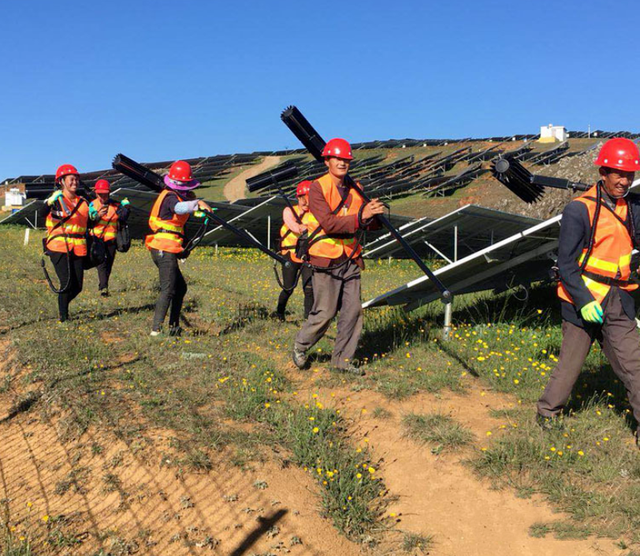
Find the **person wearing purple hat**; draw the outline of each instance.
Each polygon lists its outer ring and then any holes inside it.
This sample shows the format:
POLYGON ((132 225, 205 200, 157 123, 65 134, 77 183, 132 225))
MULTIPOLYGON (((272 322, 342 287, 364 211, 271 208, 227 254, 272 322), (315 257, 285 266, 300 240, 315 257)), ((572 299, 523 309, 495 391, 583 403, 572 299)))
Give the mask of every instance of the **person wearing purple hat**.
POLYGON ((156 303, 151 336, 158 336, 167 313, 171 307, 169 319, 169 335, 178 336, 181 332, 179 321, 183 300, 188 288, 177 262, 184 256, 184 227, 190 215, 198 210, 212 211, 208 204, 195 198, 193 190, 201 184, 192 177, 191 166, 187 162, 179 160, 172 164, 168 174, 163 178, 166 188, 160 194, 154 204, 149 219, 151 233, 145 237, 145 245, 150 250, 152 258, 159 271, 160 294, 156 303))

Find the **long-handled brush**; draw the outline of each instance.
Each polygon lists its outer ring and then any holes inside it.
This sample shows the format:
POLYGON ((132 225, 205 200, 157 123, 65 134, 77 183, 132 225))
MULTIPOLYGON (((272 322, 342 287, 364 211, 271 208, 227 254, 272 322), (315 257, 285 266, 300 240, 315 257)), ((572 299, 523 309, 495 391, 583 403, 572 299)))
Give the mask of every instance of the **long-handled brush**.
MULTIPOLYGON (((118 154, 114 159, 112 164, 114 168, 119 171, 138 182, 159 193, 164 188, 164 182, 161 176, 122 154, 118 154)), ((217 215, 212 211, 204 211, 209 219, 213 222, 223 227, 272 258, 277 261, 286 266, 290 266, 292 264, 279 254, 266 247, 250 235, 246 230, 237 227, 217 215)), ((202 236, 194 239, 191 243, 191 249, 197 245, 204 235, 206 227, 202 227, 202 236)))
POLYGON ((252 178, 246 179, 246 184, 249 192, 255 192, 267 187, 274 186, 279 189, 279 183, 294 177, 298 174, 298 168, 293 164, 288 164, 270 171, 265 172, 252 178))
MULTIPOLYGON (((326 143, 315 129, 295 106, 290 106, 282 112, 281 118, 285 124, 316 159, 316 160, 323 161, 322 153, 326 143)), ((450 301, 452 297, 451 293, 433 273, 411 246, 384 215, 377 215, 376 219, 389 230, 390 234, 398 241, 405 251, 414 261, 423 272, 439 290, 444 302, 450 301)), ((345 180, 346 185, 356 191, 365 202, 370 202, 370 198, 348 174, 345 180)))
POLYGON ((586 191, 592 187, 590 185, 578 182, 573 182, 567 179, 544 176, 533 174, 528 170, 518 161, 510 157, 500 157, 492 163, 492 173, 494 177, 520 198, 527 203, 534 203, 541 199, 544 194, 546 187, 561 189, 569 189, 575 191, 586 191))

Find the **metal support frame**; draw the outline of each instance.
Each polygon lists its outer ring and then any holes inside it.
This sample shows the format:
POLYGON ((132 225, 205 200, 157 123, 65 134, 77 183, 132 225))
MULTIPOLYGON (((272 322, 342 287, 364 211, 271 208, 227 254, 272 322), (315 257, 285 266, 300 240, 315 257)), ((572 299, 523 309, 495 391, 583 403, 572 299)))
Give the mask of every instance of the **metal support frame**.
POLYGON ((451 336, 452 321, 453 299, 453 295, 449 301, 445 303, 444 320, 444 324, 442 332, 442 340, 446 341, 450 340, 451 336))
POLYGON ((454 227, 454 262, 457 262, 458 258, 458 227, 456 224, 454 227))
POLYGON ((271 248, 271 215, 268 215, 267 222, 267 247, 271 248))
POLYGON ((423 241, 424 243, 437 254, 445 260, 446 260, 450 265, 453 261, 447 257, 440 251, 434 246, 429 243, 428 241, 424 240, 423 241))

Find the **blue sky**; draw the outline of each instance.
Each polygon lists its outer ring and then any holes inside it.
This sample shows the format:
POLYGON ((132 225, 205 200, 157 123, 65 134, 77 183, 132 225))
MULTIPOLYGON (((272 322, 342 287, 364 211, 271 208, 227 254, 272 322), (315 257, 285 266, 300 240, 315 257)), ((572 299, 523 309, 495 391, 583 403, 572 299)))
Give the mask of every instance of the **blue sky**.
POLYGON ((30 2, 3 2, 0 56, 0 179, 21 174, 52 173, 61 162, 73 163, 83 172, 107 167, 117 151, 143 161, 298 147, 296 140, 278 118, 282 108, 295 103, 326 138, 340 135, 354 142, 377 139, 486 136, 538 132, 540 126, 551 122, 574 129, 640 130, 637 32, 640 27, 640 7, 636 1, 619 0, 614 11, 597 1, 395 1, 309 2, 190 1, 30 2))

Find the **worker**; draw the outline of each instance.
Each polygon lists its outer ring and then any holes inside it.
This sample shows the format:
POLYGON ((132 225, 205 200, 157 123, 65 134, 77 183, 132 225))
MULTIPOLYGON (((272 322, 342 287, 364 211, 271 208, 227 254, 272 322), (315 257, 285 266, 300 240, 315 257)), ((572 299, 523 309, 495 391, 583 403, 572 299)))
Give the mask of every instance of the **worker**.
POLYGON ((79 176, 77 169, 72 164, 64 164, 58 167, 55 177, 56 189, 40 209, 40 216, 45 219, 47 234, 43 241, 44 253, 50 257, 61 286, 57 291, 58 299, 59 322, 67 321, 69 317, 69 304, 83 289, 83 258, 87 256, 86 236, 89 218, 89 205, 86 199, 78 194, 79 176))
POLYGON ((192 170, 188 162, 180 160, 173 163, 164 179, 165 188, 160 194, 153 205, 149 219, 150 234, 145 237, 145 245, 150 251, 152 259, 159 271, 160 293, 155 308, 151 336, 158 336, 170 307, 169 324, 169 335, 179 336, 182 331, 179 321, 183 300, 187 290, 187 285, 180 270, 178 260, 186 255, 183 248, 185 225, 190 215, 198 211, 212 211, 208 204, 195 198, 193 190, 201 184, 192 177, 192 170))
POLYGON ((308 195, 311 182, 306 180, 299 182, 296 190, 297 206, 287 206, 283 211, 283 224, 280 231, 280 251, 284 258, 292 264, 282 266, 282 290, 279 296, 276 312, 276 316, 281 320, 285 321, 285 311, 287 303, 295 288, 299 279, 301 278, 304 295, 304 318, 307 318, 313 305, 312 271, 310 266, 303 263, 300 252, 299 237, 307 231, 306 223, 308 219, 309 199, 308 195))
POLYGON ((361 270, 365 267, 361 256, 362 248, 356 235, 356 231, 376 227, 372 217, 383 213, 384 205, 376 198, 367 203, 345 181, 353 158, 350 145, 345 139, 336 138, 330 140, 325 146, 322 153, 328 172, 311 184, 309 194, 309 215, 307 219, 309 262, 313 269, 312 281, 314 296, 314 302, 310 313, 296 337, 292 356, 294 364, 301 369, 307 364, 307 353, 325 333, 335 315, 339 312, 336 339, 331 361, 333 367, 338 371, 361 375, 365 373, 354 364, 353 359, 362 328, 361 287, 361 270))
POLYGON ((629 293, 639 287, 630 280, 632 251, 640 229, 640 196, 628 193, 636 170, 640 169, 640 154, 637 145, 628 139, 616 138, 608 141, 603 145, 595 162, 599 167, 600 181, 584 194, 570 202, 565 208, 562 215, 557 266, 559 275, 558 295, 561 301, 562 327, 563 338, 558 362, 537 405, 538 423, 545 428, 551 428, 565 406, 594 340, 598 339, 616 374, 624 384, 635 419, 640 424, 640 341, 636 327, 634 300, 629 293))
POLYGON ((116 254, 116 238, 119 225, 125 224, 129 215, 129 201, 125 198, 122 203, 110 198, 110 183, 105 179, 100 179, 95 182, 94 190, 97 197, 89 205, 89 212, 95 223, 90 232, 93 236, 104 242, 105 250, 105 260, 97 266, 99 281, 98 289, 102 297, 109 297, 108 284, 116 254))

